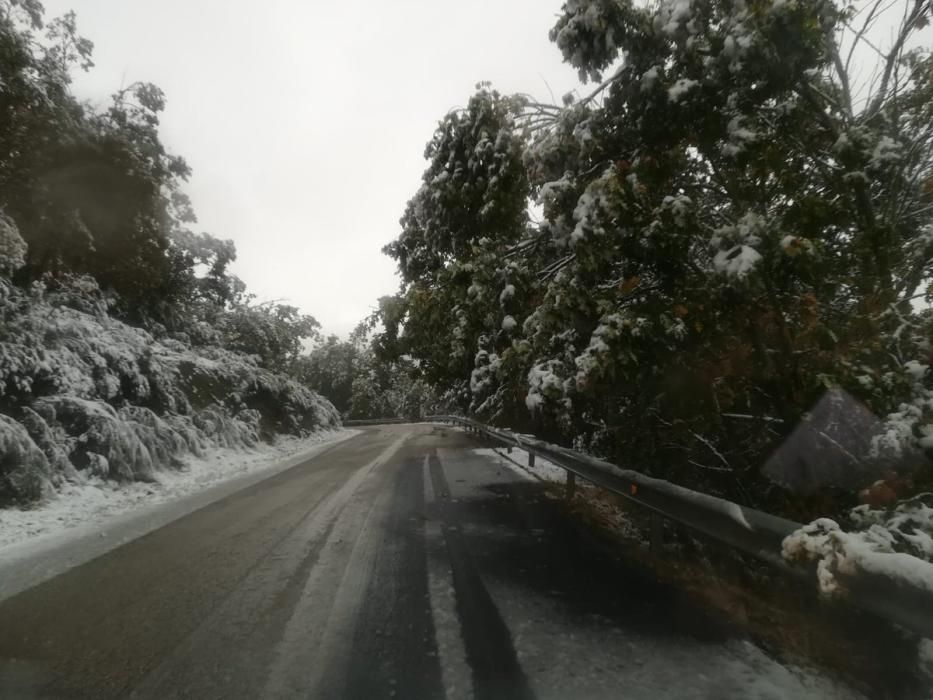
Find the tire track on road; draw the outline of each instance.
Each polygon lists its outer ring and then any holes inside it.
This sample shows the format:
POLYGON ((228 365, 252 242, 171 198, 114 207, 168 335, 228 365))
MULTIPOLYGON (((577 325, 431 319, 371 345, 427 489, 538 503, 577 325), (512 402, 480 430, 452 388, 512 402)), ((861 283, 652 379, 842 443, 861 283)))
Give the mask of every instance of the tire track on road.
POLYGON ((442 530, 447 547, 456 595, 457 611, 467 658, 473 673, 473 685, 477 700, 533 700, 535 696, 519 663, 510 632, 485 586, 471 556, 450 503, 450 490, 438 455, 434 451, 429 458, 429 469, 438 507, 443 517, 442 530))

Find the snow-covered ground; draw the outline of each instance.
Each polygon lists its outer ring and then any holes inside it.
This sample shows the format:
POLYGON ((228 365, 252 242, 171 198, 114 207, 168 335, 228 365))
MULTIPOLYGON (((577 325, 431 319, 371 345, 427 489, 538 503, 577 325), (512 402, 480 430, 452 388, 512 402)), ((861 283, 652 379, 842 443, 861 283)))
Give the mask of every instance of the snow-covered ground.
MULTIPOLYGON (((516 449, 509 453, 503 448, 478 448, 471 451, 476 455, 488 457, 526 478, 553 484, 566 484, 567 474, 565 469, 541 457, 536 457, 534 466, 528 466, 527 453, 516 449)), ((601 518, 623 536, 644 546, 648 544, 644 534, 614 502, 598 496, 607 493, 598 487, 578 479, 577 492, 589 497, 587 501, 590 509, 598 513, 601 518)))
POLYGON ((566 470, 540 457, 536 457, 534 466, 528 466, 528 455, 524 451, 516 449, 509 453, 503 448, 478 448, 471 451, 476 455, 490 457, 517 471, 524 476, 529 476, 541 481, 562 484, 566 482, 566 470))
POLYGON ((710 698, 752 698, 756 700, 808 699, 817 700, 861 700, 863 696, 814 669, 776 660, 748 640, 733 639, 719 643, 701 643, 689 637, 627 628, 597 615, 582 615, 561 605, 559 596, 538 594, 498 578, 486 579, 487 587, 512 634, 519 662, 527 672, 535 697, 544 700, 577 697, 604 699, 623 697, 632 700, 667 698, 706 700, 710 698), (620 677, 626 680, 625 686, 620 688, 620 677))
MULTIPOLYGON (((542 699, 575 697, 598 698, 713 698, 746 697, 761 700, 778 700, 784 698, 856 699, 864 697, 814 668, 779 661, 748 640, 734 639, 709 644, 666 630, 634 625, 630 628, 607 617, 593 614, 581 615, 578 607, 564 602, 564 595, 559 589, 545 592, 502 576, 488 575, 482 580, 512 636, 516 654, 535 696, 542 699)), ((471 453, 525 478, 560 484, 566 482, 566 470, 538 457, 532 471, 527 466, 527 452, 515 449, 510 454, 501 448, 470 449, 471 453)), ((457 477, 478 467, 454 451, 437 451, 450 483, 452 499, 466 498, 479 491, 474 484, 496 482, 492 473, 484 472, 481 479, 463 481, 457 477)), ((578 480, 578 493, 588 498, 589 507, 614 520, 625 536, 640 541, 642 535, 610 501, 598 497, 599 489, 578 480)), ((439 594, 436 599, 432 588, 432 605, 451 605, 439 594)), ((656 603, 646 600, 633 603, 650 607, 656 603)), ((435 620, 452 618, 434 611, 435 620)))
POLYGON ((0 599, 6 597, 134 539, 227 495, 296 465, 334 444, 356 435, 360 431, 345 429, 320 431, 307 438, 282 437, 275 444, 246 449, 214 449, 201 458, 189 457, 183 470, 156 472, 157 481, 152 483, 131 482, 123 484, 98 480, 64 486, 57 497, 30 509, 0 509, 0 599))
POLYGON ((319 431, 308 438, 282 437, 273 445, 262 444, 254 448, 238 450, 221 448, 213 450, 202 458, 189 457, 183 469, 175 471, 161 471, 156 474, 157 481, 152 483, 132 482, 124 484, 93 478, 82 484, 66 484, 53 499, 27 510, 0 509, 0 557, 6 548, 42 536, 90 523, 103 527, 109 518, 140 507, 154 505, 176 499, 230 479, 275 468, 288 458, 306 451, 313 446, 342 439, 357 432, 346 430, 319 431))

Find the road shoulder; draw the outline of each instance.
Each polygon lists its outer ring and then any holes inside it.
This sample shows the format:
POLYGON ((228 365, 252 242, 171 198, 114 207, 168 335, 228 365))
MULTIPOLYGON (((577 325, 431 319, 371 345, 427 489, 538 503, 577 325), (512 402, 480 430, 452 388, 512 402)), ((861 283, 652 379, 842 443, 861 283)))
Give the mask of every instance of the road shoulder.
POLYGON ((325 453, 359 434, 357 430, 343 430, 333 434, 331 439, 316 442, 284 458, 270 455, 268 463, 248 471, 235 473, 231 478, 215 481, 173 500, 165 500, 101 517, 98 513, 93 519, 77 526, 44 534, 0 548, 0 601, 4 600, 145 535, 208 505, 325 453))

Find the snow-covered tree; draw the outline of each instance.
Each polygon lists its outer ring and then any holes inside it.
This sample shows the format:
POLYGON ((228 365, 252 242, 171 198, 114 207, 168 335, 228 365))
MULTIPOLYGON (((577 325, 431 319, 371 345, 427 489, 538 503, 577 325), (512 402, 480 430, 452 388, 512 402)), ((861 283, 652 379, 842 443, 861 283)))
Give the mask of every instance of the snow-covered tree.
POLYGON ((314 319, 283 303, 256 304, 227 266, 236 258, 233 243, 190 230, 196 219, 180 186, 189 172, 183 160, 167 151, 157 132, 165 95, 152 84, 135 83, 116 93, 109 108, 100 112, 70 95, 71 70, 91 68, 91 43, 78 35, 74 13, 44 23, 42 5, 35 0, 0 0, 0 506, 29 503, 52 494, 63 481, 153 479, 159 470, 177 467, 184 456, 212 446, 241 447, 284 433, 299 435, 340 422, 332 405, 286 372, 318 326, 314 319))
POLYGON ((519 428, 534 420, 538 429, 638 468, 750 502, 790 507, 757 469, 808 409, 832 386, 845 389, 890 423, 874 451, 899 450, 922 466, 917 447, 927 447, 933 426, 930 362, 931 315, 914 304, 931 282, 933 214, 930 53, 910 43, 932 12, 928 2, 906 2, 892 39, 881 45, 867 38, 885 3, 864 8, 823 0, 668 0, 647 4, 615 0, 567 0, 550 38, 590 87, 553 106, 480 90, 474 101, 509 105, 500 141, 520 147, 524 182, 517 190, 481 172, 449 189, 444 173, 451 156, 438 146, 475 134, 476 111, 443 124, 429 149, 424 184, 408 207, 400 239, 388 248, 403 272, 402 311, 387 328, 440 386, 469 389, 462 407, 519 428), (489 225, 474 194, 481 186, 484 197, 505 199, 515 215, 489 225), (875 82, 855 84, 866 45, 877 69, 875 82), (516 215, 540 211, 539 223, 516 215))

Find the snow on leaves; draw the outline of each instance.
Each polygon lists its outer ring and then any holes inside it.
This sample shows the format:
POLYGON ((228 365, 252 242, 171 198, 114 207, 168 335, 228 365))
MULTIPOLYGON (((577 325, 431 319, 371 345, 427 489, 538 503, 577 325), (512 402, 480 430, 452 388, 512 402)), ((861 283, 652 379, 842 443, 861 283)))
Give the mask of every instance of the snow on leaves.
POLYGON ((722 227, 716 230, 711 241, 712 247, 717 250, 713 259, 713 266, 716 271, 723 273, 730 277, 741 279, 748 275, 762 259, 762 255, 758 252, 757 247, 761 246, 767 236, 767 225, 761 216, 753 212, 748 212, 740 218, 736 224, 722 227))
MULTIPOLYGON (((666 474, 734 498, 752 501, 765 493, 759 470, 779 437, 761 426, 794 425, 825 391, 841 387, 859 397, 886 427, 877 449, 907 452, 930 441, 929 364, 930 317, 914 312, 908 301, 929 285, 933 261, 929 200, 921 191, 929 170, 906 171, 920 160, 905 123, 927 124, 924 95, 905 96, 897 108, 862 116, 839 108, 842 89, 825 59, 842 7, 812 0, 755 3, 670 0, 645 5, 613 0, 567 0, 550 36, 585 81, 602 81, 588 93, 551 106, 529 102, 509 115, 508 126, 518 135, 527 188, 519 208, 542 214, 498 229, 471 200, 472 187, 450 189, 456 168, 439 178, 438 157, 431 149, 424 187, 410 204, 420 213, 437 203, 435 223, 422 216, 400 236, 400 268, 405 276, 407 260, 431 261, 436 277, 407 276, 403 292, 409 303, 405 346, 439 385, 474 388, 462 405, 512 423, 569 431, 561 438, 584 445, 597 430, 606 454, 640 461, 648 454, 666 474), (434 225, 475 209, 456 231, 434 225)), ((477 110, 443 133, 483 133, 481 114, 477 110)), ((488 152, 494 131, 487 128, 487 140, 469 141, 471 155, 488 152)), ((501 177, 490 196, 501 202, 506 191, 501 177)))
POLYGON ((0 277, 9 277, 24 265, 27 247, 16 227, 14 222, 0 210, 0 277))
POLYGON ((27 502, 51 493, 64 479, 77 480, 90 476, 121 480, 151 480, 157 470, 177 467, 181 455, 199 453, 209 446, 246 447, 276 433, 304 434, 319 427, 334 426, 339 420, 331 404, 294 381, 260 368, 253 358, 218 348, 204 347, 194 349, 177 339, 161 338, 111 318, 95 283, 87 278, 75 278, 53 292, 38 284, 28 293, 15 288, 0 306, 0 319, 5 331, 0 341, 0 398, 20 421, 4 415, 0 448, 0 503, 27 502))
POLYGON ((582 81, 600 79, 602 71, 614 62, 619 54, 621 35, 623 31, 622 19, 627 9, 627 3, 621 3, 614 0, 566 0, 562 15, 549 35, 562 52, 567 63, 577 68, 582 81))
POLYGON ((699 85, 698 81, 688 78, 679 78, 674 83, 667 91, 668 99, 671 103, 677 103, 699 85))
POLYGON ((849 516, 857 530, 846 532, 833 520, 826 518, 818 519, 788 536, 783 542, 783 556, 790 561, 816 561, 820 590, 827 595, 845 593, 845 577, 857 575, 861 571, 885 576, 909 585, 933 591, 933 494, 924 494, 903 502, 889 510, 874 510, 865 505, 854 509, 849 516))
POLYGON ((4 487, 0 492, 0 503, 7 501, 15 501, 26 503, 36 500, 52 491, 53 475, 47 458, 32 440, 24 427, 10 417, 0 414, 0 474, 3 478, 4 487))
POLYGON ((564 398, 565 380, 561 377, 562 366, 560 362, 553 360, 533 366, 529 371, 527 377, 529 388, 525 399, 525 403, 528 409, 533 412, 542 409, 548 401, 558 402, 566 408, 568 399, 564 398))

